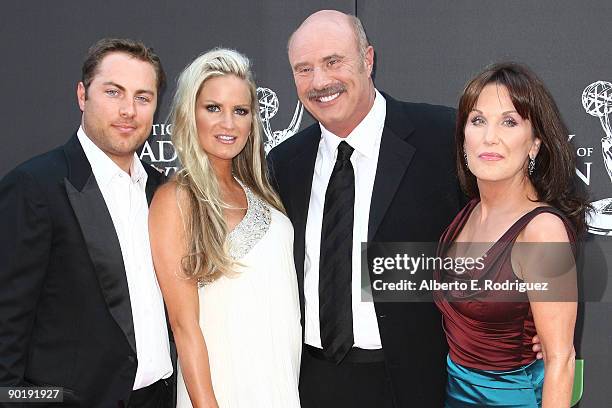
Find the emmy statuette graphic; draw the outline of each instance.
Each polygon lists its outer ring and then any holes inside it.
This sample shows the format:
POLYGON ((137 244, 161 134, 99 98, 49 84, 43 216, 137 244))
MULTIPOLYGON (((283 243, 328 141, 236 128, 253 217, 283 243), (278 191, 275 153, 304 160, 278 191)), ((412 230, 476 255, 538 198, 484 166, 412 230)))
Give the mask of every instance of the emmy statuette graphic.
POLYGON ((299 129, 303 113, 303 106, 298 100, 293 117, 288 127, 283 130, 271 131, 270 119, 277 114, 279 107, 278 97, 274 91, 268 88, 258 87, 257 92, 260 108, 260 115, 263 125, 263 129, 267 137, 264 143, 265 154, 267 154, 276 146, 295 134, 299 129))
MULTIPOLYGON (((610 122, 610 113, 612 113, 612 83, 605 81, 596 81, 585 88, 582 94, 582 105, 587 113, 600 119, 600 123, 604 131, 605 136, 601 140, 602 152, 604 165, 611 182, 612 182, 612 130, 610 122)), ((592 202, 593 210, 588 217, 588 231, 593 234, 612 236, 612 198, 606 198, 592 202)))

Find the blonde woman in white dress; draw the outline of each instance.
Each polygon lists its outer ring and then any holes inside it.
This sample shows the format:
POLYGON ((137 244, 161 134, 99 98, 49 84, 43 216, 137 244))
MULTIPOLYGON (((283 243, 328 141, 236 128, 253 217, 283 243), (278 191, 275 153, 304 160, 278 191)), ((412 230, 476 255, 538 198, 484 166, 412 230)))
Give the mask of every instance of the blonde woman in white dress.
POLYGON ((182 167, 171 181, 158 189, 150 209, 150 236, 155 267, 166 304, 179 356, 177 407, 264 408, 299 408, 298 384, 301 349, 301 334, 298 293, 293 256, 293 230, 280 201, 268 182, 258 112, 258 101, 247 58, 233 50, 216 49, 199 56, 180 75, 171 113, 173 128, 172 136, 182 167))

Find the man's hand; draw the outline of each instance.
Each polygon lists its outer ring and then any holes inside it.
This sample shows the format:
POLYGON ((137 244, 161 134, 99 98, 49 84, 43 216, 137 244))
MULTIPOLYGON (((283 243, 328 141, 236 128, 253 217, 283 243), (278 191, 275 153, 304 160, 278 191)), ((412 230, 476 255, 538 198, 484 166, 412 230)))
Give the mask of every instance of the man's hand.
POLYGON ((533 343, 532 349, 536 354, 536 358, 538 359, 542 359, 543 357, 542 345, 541 344, 538 335, 535 335, 532 339, 532 345, 533 343))

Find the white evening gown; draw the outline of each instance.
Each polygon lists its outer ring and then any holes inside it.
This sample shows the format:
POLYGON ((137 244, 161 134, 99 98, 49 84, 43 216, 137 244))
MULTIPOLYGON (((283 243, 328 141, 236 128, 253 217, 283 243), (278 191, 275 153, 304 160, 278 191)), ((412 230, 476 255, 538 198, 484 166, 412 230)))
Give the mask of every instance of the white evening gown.
MULTIPOLYGON (((207 345, 214 392, 220 408, 299 408, 298 385, 302 340, 297 282, 293 257, 293 228, 287 217, 265 203, 245 186, 248 203, 248 208, 245 217, 230 234, 231 257, 239 261, 238 275, 234 277, 223 277, 199 289, 200 314, 200 325, 207 345)), ((192 407, 179 366, 178 376, 177 408, 192 407)))

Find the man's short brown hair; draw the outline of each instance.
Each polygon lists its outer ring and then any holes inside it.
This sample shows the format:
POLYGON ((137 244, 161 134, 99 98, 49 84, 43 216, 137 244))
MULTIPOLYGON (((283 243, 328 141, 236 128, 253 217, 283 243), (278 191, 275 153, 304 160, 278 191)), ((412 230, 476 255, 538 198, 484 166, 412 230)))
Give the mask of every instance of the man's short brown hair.
POLYGON ((82 80, 86 92, 96 73, 98 67, 103 58, 110 53, 115 52, 119 52, 127 54, 139 60, 150 63, 156 72, 157 86, 158 94, 165 85, 166 78, 159 56, 154 52, 152 48, 148 47, 142 42, 129 39, 105 38, 100 40, 90 47, 84 61, 82 68, 82 80))

